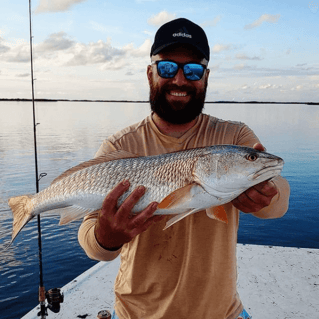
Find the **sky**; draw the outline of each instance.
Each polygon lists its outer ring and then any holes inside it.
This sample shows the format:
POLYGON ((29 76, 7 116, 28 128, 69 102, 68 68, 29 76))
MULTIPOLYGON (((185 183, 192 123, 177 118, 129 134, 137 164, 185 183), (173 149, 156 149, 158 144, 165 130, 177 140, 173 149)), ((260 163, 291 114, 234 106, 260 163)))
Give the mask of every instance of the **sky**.
MULTIPOLYGON (((36 98, 63 99, 121 100, 148 100, 149 90, 145 69, 150 62, 150 49, 157 29, 164 23, 173 19, 183 17, 189 19, 203 27, 208 37, 211 53, 209 65, 210 73, 206 101, 244 101, 319 102, 319 0, 242 1, 234 0, 213 1, 209 0, 169 0, 33 0, 32 7, 33 58, 36 98)), ((0 98, 31 98, 30 38, 29 29, 29 0, 1 0, 0 15, 0 98)))

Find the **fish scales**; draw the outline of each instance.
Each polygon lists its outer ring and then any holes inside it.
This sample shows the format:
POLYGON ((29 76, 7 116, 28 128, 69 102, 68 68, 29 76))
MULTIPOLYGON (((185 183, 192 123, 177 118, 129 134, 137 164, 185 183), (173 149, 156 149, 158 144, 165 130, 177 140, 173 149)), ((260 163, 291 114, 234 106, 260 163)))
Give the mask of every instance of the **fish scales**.
MULTIPOLYGON (((132 190, 139 185, 144 185, 149 193, 136 207, 138 209, 144 208, 152 201, 158 201, 174 190, 184 186, 191 181, 191 176, 194 159, 194 152, 189 152, 188 156, 180 156, 183 154, 174 153, 170 156, 162 156, 159 158, 139 158, 125 159, 112 162, 107 162, 89 167, 75 173, 54 184, 45 190, 35 195, 35 205, 37 205, 40 211, 48 204, 57 200, 64 201, 78 195, 82 195, 87 192, 100 195, 104 198, 110 190, 125 178, 130 180, 132 190), (105 177, 100 180, 99 176, 105 177)), ((120 205, 129 194, 125 194, 119 201, 120 205)))

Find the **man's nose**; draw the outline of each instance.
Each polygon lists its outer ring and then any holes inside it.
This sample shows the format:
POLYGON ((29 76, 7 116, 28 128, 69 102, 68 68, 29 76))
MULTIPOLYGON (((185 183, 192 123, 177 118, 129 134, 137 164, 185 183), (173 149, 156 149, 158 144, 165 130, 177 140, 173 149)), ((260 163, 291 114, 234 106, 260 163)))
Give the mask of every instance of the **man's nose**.
POLYGON ((182 69, 180 68, 177 73, 173 79, 173 83, 180 86, 187 84, 188 80, 185 77, 182 69))

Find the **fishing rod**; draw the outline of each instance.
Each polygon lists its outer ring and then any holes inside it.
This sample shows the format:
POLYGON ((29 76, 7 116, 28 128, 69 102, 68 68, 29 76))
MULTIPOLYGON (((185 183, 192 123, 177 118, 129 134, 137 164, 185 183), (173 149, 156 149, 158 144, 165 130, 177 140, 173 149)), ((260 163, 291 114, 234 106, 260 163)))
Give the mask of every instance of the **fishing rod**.
MULTIPOLYGON (((47 312, 47 308, 56 313, 60 311, 60 303, 63 302, 63 294, 61 294, 59 288, 53 288, 46 292, 45 290, 43 278, 42 255, 41 225, 40 216, 41 215, 37 215, 38 235, 39 264, 39 295, 40 311, 38 314, 42 319, 46 318, 48 314, 47 312), (48 301, 48 306, 46 306, 46 298, 48 301)), ((36 123, 35 114, 34 84, 33 63, 32 37, 31 6, 31 0, 29 0, 29 12, 30 34, 30 49, 31 71, 31 78, 32 98, 33 120, 34 145, 35 167, 36 193, 40 192, 39 191, 39 180, 48 174, 45 173, 38 174, 37 146, 36 131, 36 126, 40 123, 36 123)))

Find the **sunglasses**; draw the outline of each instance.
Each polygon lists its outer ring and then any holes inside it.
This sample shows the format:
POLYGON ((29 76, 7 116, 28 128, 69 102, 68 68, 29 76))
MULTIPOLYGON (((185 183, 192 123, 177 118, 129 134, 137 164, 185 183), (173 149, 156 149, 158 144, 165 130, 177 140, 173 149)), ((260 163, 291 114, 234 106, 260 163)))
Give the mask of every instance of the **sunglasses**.
POLYGON ((165 61, 154 61, 150 64, 156 64, 157 66, 157 71, 159 76, 166 79, 175 77, 178 72, 179 69, 182 68, 184 75, 187 80, 193 81, 197 81, 201 79, 207 66, 197 63, 178 63, 171 61, 163 60, 165 61))

